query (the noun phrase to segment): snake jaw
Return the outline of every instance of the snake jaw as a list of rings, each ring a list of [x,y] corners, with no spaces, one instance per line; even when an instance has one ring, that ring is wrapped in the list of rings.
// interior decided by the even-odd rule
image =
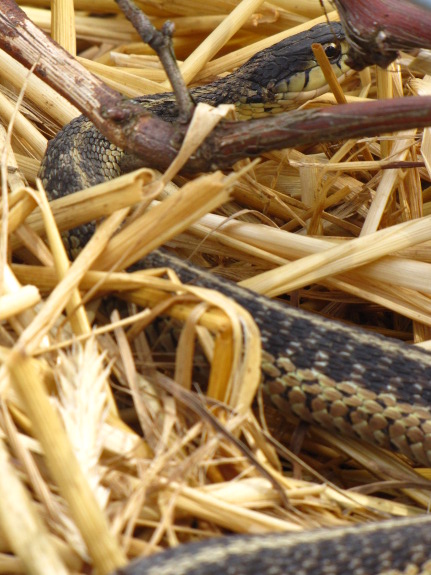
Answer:
[[[314,98],[328,91],[328,86],[324,75],[314,56],[310,45],[308,49],[303,52],[294,66],[280,72],[276,57],[267,63],[265,77],[271,76],[275,78],[261,85],[261,80],[254,78],[252,82],[249,77],[251,68],[252,60],[236,72],[241,73],[244,85],[251,84],[252,88],[247,90],[243,87],[243,93],[236,103],[238,118],[242,120],[261,117],[287,111],[304,102]],[[350,70],[347,61],[348,43],[343,38],[341,29],[335,28],[338,35],[337,42],[321,42],[331,64],[335,76],[342,81]],[[314,32],[318,35],[319,26],[317,32],[314,28],[310,30],[310,35]],[[282,41],[280,51],[285,49],[284,41]],[[277,45],[271,48],[277,49]]]
[[[286,98],[290,99],[288,94],[295,94],[313,92],[321,88],[326,87],[326,80],[319,65],[314,60],[310,60],[303,72],[298,72],[273,84],[271,89],[277,94],[283,94]],[[346,62],[347,58],[347,53],[348,47],[347,42],[339,42],[339,51],[335,57],[329,59],[333,71],[338,79],[341,77],[350,69]],[[335,44],[331,43],[323,46],[326,51]]]
[[[254,102],[247,101],[245,97],[235,103],[238,120],[248,120],[263,117],[288,111],[296,108],[309,101],[329,91],[329,87],[326,83],[322,83],[322,85],[316,89],[305,91],[281,91],[273,94],[273,99],[267,98],[265,102],[260,101]],[[352,72],[347,66],[347,72],[336,76],[341,84],[347,76]]]

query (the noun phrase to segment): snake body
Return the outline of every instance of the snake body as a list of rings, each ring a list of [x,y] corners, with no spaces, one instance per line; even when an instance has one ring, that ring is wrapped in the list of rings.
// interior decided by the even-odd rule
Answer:
[[[131,563],[126,567],[117,571],[115,575],[219,575],[223,574],[242,575],[429,575],[431,571],[431,518],[393,520],[356,527],[319,530],[297,534],[277,534],[250,536],[223,537],[195,544],[184,545]]]
[[[273,402],[285,415],[315,424],[344,435],[356,437],[380,446],[401,452],[417,463],[427,466],[431,463],[431,354],[421,349],[356,328],[332,321],[311,313],[276,302],[202,270],[197,271],[194,267],[164,252],[155,252],[146,258],[145,265],[152,267],[168,267],[174,270],[183,282],[216,290],[230,297],[249,311],[260,330],[263,350],[262,367],[262,384]]]
[[[251,312],[261,331],[263,351],[262,378],[265,389],[275,405],[287,415],[403,453],[419,464],[430,465],[431,459],[431,355],[419,349],[282,305],[213,276],[162,252],[154,252],[146,261],[146,265],[173,268],[184,281],[218,290],[233,298]],[[130,565],[120,572],[129,575],[180,575],[261,574],[334,575],[351,573],[355,575],[412,574],[431,573],[431,519],[426,517],[296,535],[277,534],[264,537],[235,537],[183,547]],[[320,42],[331,47],[334,68],[341,74],[344,70],[343,32],[340,25],[335,23],[314,28],[258,54],[232,75],[192,92],[194,99],[214,104],[229,102],[266,114],[289,99],[289,84],[297,93],[311,85],[315,66],[311,50],[311,42]],[[136,166],[136,162],[106,140],[85,117],[79,117],[64,128],[50,144],[39,174],[52,199],[117,176],[122,171]],[[169,94],[138,99],[144,106],[170,120],[175,120],[176,110],[173,96]],[[341,43],[341,51],[334,40],[334,32]],[[374,550],[377,539],[379,551]]]

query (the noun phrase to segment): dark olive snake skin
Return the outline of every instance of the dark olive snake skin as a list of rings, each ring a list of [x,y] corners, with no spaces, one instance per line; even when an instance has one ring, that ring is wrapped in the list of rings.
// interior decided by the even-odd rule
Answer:
[[[244,536],[224,537],[195,544],[184,545],[131,563],[126,567],[117,571],[118,575],[323,575],[429,575],[431,571],[431,540],[430,519],[423,518],[395,520],[355,527],[320,530],[295,534],[273,534],[262,536]]]
[[[431,355],[421,349],[331,321],[267,299],[180,261],[164,252],[154,252],[144,262],[147,267],[172,267],[183,281],[221,291],[250,311],[261,331],[263,351],[262,372],[263,386],[275,405],[288,415],[342,434],[355,437],[402,452],[419,465],[429,466],[431,459]],[[368,525],[294,534],[273,534],[265,536],[235,536],[184,546],[132,563],[116,573],[131,575],[281,575],[285,574],[306,575],[431,575],[431,517],[392,520]],[[340,24],[334,23],[330,27],[321,25],[258,54],[236,72],[222,80],[193,91],[194,99],[214,104],[230,102],[271,111],[280,104],[278,94],[286,92],[290,83],[306,89],[313,66],[311,42],[329,44],[335,68],[344,67],[340,54],[334,48],[334,33],[341,42],[344,37]],[[139,164],[108,142],[85,117],[79,117],[66,126],[50,144],[39,174],[51,198],[67,194],[111,178]],[[170,120],[175,119],[176,109],[172,94],[139,99],[146,107]],[[91,225],[77,238],[81,238],[93,230]],[[302,80],[297,80],[301,69],[304,74]]]

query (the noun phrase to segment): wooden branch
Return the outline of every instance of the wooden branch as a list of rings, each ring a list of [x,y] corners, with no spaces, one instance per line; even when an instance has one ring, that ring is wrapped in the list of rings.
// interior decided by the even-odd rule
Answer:
[[[409,50],[420,47],[425,48],[431,48],[431,11],[420,6],[403,0],[335,0],[336,5],[351,48],[349,52],[350,59],[349,64],[354,68],[359,70],[374,63],[384,68],[398,56],[398,50]]]
[[[125,99],[87,71],[33,24],[28,19],[12,0],[0,0],[0,47],[28,67],[37,62],[35,70],[37,74],[86,114],[106,137],[118,146],[144,158],[143,164],[164,170],[175,157],[185,134],[188,125],[170,124],[150,115],[140,106]],[[185,171],[190,173],[229,168],[239,159],[256,156],[266,151],[313,143],[327,142],[348,138],[374,136],[384,133],[431,125],[431,96],[405,98],[365,103],[334,106],[329,109],[298,111],[246,122],[223,122],[216,128],[186,165]],[[363,0],[354,0],[361,7]]]
[[[9,54],[28,68],[34,63],[37,63],[34,71],[39,77],[67,99],[74,102],[77,108],[84,113],[98,126],[103,125],[111,140],[117,142],[120,147],[125,144],[124,137],[116,122],[117,118],[105,119],[105,110],[119,108],[124,99],[120,94],[107,86],[100,80],[89,72],[40,29],[32,23],[13,0],[0,0],[0,46]],[[137,105],[133,106],[129,103],[127,109],[132,114],[134,108],[139,115],[143,112],[142,107]]]

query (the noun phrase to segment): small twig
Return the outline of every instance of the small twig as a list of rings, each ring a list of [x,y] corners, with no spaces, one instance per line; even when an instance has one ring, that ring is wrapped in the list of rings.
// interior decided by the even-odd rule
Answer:
[[[163,26],[161,31],[158,31],[151,23],[147,16],[133,4],[132,0],[116,0],[118,5],[125,15],[135,28],[143,41],[149,45],[157,54],[162,64],[174,91],[178,106],[179,112],[179,122],[186,123],[190,121],[195,106],[191,96],[183,80],[174,52],[172,41],[172,37],[174,30],[174,23],[167,21]]]

